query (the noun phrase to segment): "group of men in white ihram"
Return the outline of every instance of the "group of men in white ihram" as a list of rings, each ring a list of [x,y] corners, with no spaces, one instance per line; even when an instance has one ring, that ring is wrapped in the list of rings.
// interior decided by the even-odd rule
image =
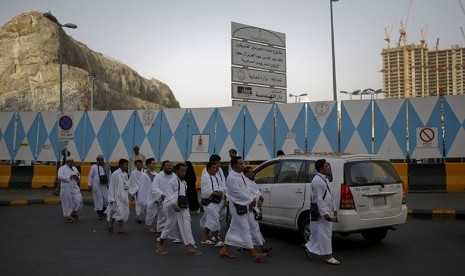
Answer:
[[[128,221],[130,210],[130,197],[134,198],[137,220],[140,224],[144,219],[149,232],[157,233],[156,252],[160,254],[168,254],[164,240],[170,239],[178,243],[184,243],[186,254],[196,256],[201,255],[196,246],[191,227],[191,218],[187,198],[187,186],[184,179],[187,167],[186,163],[178,163],[174,167],[171,161],[162,161],[160,173],[155,172],[156,162],[154,158],[145,159],[136,147],[130,160],[120,159],[118,163],[118,169],[111,173],[101,154],[97,158],[97,163],[92,165],[88,178],[88,187],[93,194],[94,208],[100,220],[107,219],[107,230],[113,234],[115,224],[117,224],[116,234],[125,234],[124,223]],[[200,227],[204,229],[201,239],[202,244],[220,247],[220,256],[226,258],[235,258],[228,250],[232,246],[251,253],[253,261],[262,262],[272,248],[266,246],[258,224],[263,198],[253,178],[253,171],[249,166],[248,175],[244,174],[244,162],[239,156],[232,156],[229,175],[226,179],[221,168],[221,156],[213,154],[202,173],[201,184],[201,201],[204,211],[203,216],[200,221]],[[83,205],[79,185],[80,176],[73,159],[69,158],[66,164],[59,169],[58,178],[61,183],[60,197],[67,224],[79,219],[78,211]],[[222,220],[226,218],[228,206],[232,218],[223,242],[219,235]],[[135,167],[132,171],[127,170],[132,161]],[[144,162],[147,169],[144,171]]]

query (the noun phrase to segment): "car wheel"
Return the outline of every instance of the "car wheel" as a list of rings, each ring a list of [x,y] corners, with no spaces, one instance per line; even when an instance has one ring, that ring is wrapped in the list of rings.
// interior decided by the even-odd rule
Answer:
[[[371,229],[362,231],[362,235],[368,242],[372,243],[376,243],[382,240],[386,237],[388,229],[386,228],[378,228],[376,229]]]
[[[310,237],[310,219],[307,215],[301,222],[299,228],[299,230],[301,238],[304,243],[308,242],[308,241]]]

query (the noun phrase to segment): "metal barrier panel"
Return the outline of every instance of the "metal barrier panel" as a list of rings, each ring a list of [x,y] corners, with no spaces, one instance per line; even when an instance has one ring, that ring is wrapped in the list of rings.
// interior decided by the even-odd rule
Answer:
[[[162,121],[161,126],[161,138],[160,143],[161,147],[161,160],[169,160],[173,162],[185,161],[186,150],[187,136],[187,120],[188,118],[187,109],[177,109],[163,109]]]
[[[46,162],[49,161],[55,161],[60,160],[60,144],[58,140],[57,118],[58,114],[55,112],[40,112],[38,127],[38,147],[37,160]]]
[[[103,155],[106,161],[110,161],[109,136],[109,127],[110,115],[108,111],[90,111],[86,113],[86,122],[84,132],[85,141],[83,145],[83,149],[84,161],[89,162],[94,162],[97,156],[101,154]]]
[[[239,155],[244,156],[244,106],[239,106],[237,107],[230,107],[218,108],[217,114],[216,125],[216,133],[214,151],[215,153],[219,154],[224,161],[229,161],[229,149],[236,149]]]
[[[338,117],[337,102],[333,101],[328,101],[324,102],[313,102],[308,104],[307,115],[307,144],[306,151],[311,152],[338,152],[338,135],[339,131],[338,122]]]
[[[445,158],[461,157],[465,157],[465,95],[452,95],[450,96],[444,96],[443,108],[444,114],[444,125],[445,131],[444,135],[445,143]]]
[[[110,156],[109,160],[118,160],[122,158],[128,159],[132,152],[134,146],[134,129],[135,111],[131,110],[119,110],[117,111],[111,111],[110,115],[109,124],[109,135],[110,133],[109,141],[113,146],[109,149]],[[134,165],[130,163],[130,168]]]
[[[356,101],[348,100],[346,101],[342,101],[341,108],[341,123],[340,148],[342,152],[359,153],[373,153],[372,146],[372,100],[362,100]]]
[[[408,173],[409,191],[446,191],[446,177],[445,164],[409,164]]]
[[[374,101],[374,153],[384,156],[390,159],[406,159],[407,155],[407,139],[406,132],[407,134],[406,121],[406,99],[383,99]]]
[[[256,105],[252,107],[245,106],[245,124],[244,131],[245,135],[244,154],[243,158],[248,161],[263,160],[267,160],[274,156],[274,137],[275,133],[274,122],[274,105]]]
[[[17,118],[16,131],[14,153],[15,151],[14,160],[36,160],[37,150],[38,118],[37,113],[31,112],[17,112]]]
[[[286,153],[290,153],[296,149],[305,150],[306,148],[305,142],[306,132],[306,127],[305,123],[306,117],[306,103],[297,103],[295,104],[282,104],[276,105],[276,114],[275,147],[272,157],[276,157],[276,151],[280,149]]]
[[[214,153],[215,135],[215,128],[217,113],[217,109],[213,108],[198,108],[194,109],[189,109],[187,143],[187,158],[185,159],[195,162],[208,162],[210,154]]]
[[[15,122],[15,112],[0,112],[0,151],[0,160],[12,160],[13,154],[14,144]]]
[[[160,159],[160,139],[161,131],[160,133],[161,123],[161,114],[160,110],[138,110],[136,116],[134,129],[135,133],[134,138],[134,144],[139,146],[141,152],[145,154],[147,158],[155,157],[156,161]]]
[[[422,97],[420,98],[412,98],[408,99],[408,120],[409,142],[409,147],[410,157],[418,159],[425,158],[442,158],[443,156],[442,130],[441,113],[441,103],[439,97]]]

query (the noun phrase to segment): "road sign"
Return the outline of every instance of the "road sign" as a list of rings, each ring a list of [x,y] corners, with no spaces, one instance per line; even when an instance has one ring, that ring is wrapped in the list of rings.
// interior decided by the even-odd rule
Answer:
[[[438,130],[436,127],[420,127],[422,128],[417,128],[417,147],[426,148],[437,148],[438,146],[438,140],[437,136]]]
[[[232,37],[246,40],[255,41],[266,44],[273,45],[281,47],[285,47],[285,34],[283,33],[277,32],[255,27],[250,26],[238,23],[232,22],[231,29]]]
[[[267,85],[272,86],[286,87],[286,75],[284,74],[270,72],[243,68],[232,67],[232,82],[241,82],[251,84]]]
[[[61,141],[70,141],[74,139],[74,127],[73,116],[69,114],[63,114],[58,116],[58,140]]]
[[[232,84],[232,98],[252,100],[263,101],[275,102],[279,102],[286,103],[286,90],[277,88],[271,88],[265,87],[253,86],[238,84]]]
[[[236,40],[232,40],[232,64],[235,65],[251,67],[262,69],[285,72],[286,70],[286,51],[285,49],[270,47],[258,44]]]

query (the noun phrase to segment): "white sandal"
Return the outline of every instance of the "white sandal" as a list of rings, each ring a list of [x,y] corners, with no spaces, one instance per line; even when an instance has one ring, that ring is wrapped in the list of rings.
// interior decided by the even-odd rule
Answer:
[[[330,258],[325,260],[326,263],[334,265],[338,265],[341,263],[333,257]]]

